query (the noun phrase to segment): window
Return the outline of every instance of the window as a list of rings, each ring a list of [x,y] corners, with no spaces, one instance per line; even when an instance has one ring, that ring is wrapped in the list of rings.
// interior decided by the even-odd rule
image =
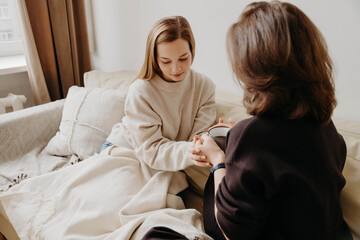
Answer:
[[[6,6],[0,6],[0,19],[6,19],[10,18],[9,13],[9,8]]]
[[[3,56],[18,55],[23,54],[20,32],[14,0],[0,0],[0,57]]]

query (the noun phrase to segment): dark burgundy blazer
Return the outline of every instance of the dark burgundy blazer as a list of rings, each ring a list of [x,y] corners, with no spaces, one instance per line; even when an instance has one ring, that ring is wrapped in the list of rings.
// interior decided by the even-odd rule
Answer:
[[[320,125],[306,119],[296,120],[290,120],[268,117],[252,117],[239,123],[229,131],[228,135],[226,153],[226,175],[220,184],[216,197],[216,205],[218,209],[218,221],[225,234],[231,239],[279,239],[304,239],[325,240],[338,239],[343,229],[344,222],[340,205],[340,193],[345,184],[345,180],[342,174],[346,156],[346,144],[332,122],[325,126]],[[204,200],[209,199],[209,194],[207,193]]]

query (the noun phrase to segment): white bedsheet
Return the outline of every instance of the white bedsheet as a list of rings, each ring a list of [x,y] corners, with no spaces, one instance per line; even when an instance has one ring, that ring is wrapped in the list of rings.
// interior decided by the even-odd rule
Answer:
[[[20,239],[140,239],[153,226],[165,226],[181,233],[190,239],[212,239],[203,232],[200,212],[193,209],[184,209],[183,201],[176,194],[188,187],[184,174],[180,172],[154,171],[140,162],[133,156],[134,152],[124,147],[110,147],[107,152],[94,156],[74,165],[43,175],[27,179],[14,186],[6,192],[1,193],[0,200]],[[108,154],[111,149],[111,155]]]

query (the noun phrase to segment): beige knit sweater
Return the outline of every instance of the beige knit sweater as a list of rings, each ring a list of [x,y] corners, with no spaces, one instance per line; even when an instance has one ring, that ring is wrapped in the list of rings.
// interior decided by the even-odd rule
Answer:
[[[188,155],[188,150],[190,142],[195,134],[200,134],[206,131],[210,126],[214,124],[216,118],[215,105],[215,85],[210,79],[203,75],[192,70],[190,70],[185,79],[179,82],[167,82],[157,75],[150,80],[146,80],[138,79],[130,86],[124,109],[125,113],[121,123],[116,124],[107,140],[115,145],[120,146],[125,139],[129,145],[135,152],[138,159],[154,169],[160,170],[175,171],[185,169],[193,164]]]

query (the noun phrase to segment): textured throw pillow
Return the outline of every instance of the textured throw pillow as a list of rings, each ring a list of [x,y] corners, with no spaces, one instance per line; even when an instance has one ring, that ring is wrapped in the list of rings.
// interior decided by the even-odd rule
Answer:
[[[121,121],[124,110],[124,106],[127,90],[115,90],[99,88],[87,88],[74,86],[70,88],[64,105],[62,118],[58,132],[48,143],[46,150],[49,154],[61,156],[77,155],[80,160],[87,158],[98,152],[109,134],[114,124]]]
[[[342,119],[338,119],[334,118],[334,123],[337,129],[344,139],[347,147],[347,156],[342,174],[345,177],[346,183],[341,193],[341,201],[343,216],[349,227],[353,233],[355,240],[360,240],[360,172],[360,126],[359,122]]]
[[[129,71],[125,70],[114,72],[106,72],[99,70],[91,70],[93,71],[86,72],[84,75],[84,83],[85,87],[98,87],[112,89],[125,89],[129,87],[134,79],[136,78],[137,74],[137,72]]]

